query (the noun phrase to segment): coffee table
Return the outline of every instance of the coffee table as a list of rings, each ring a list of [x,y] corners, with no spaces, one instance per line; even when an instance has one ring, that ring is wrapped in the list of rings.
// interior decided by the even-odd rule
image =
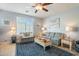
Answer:
[[[52,43],[50,39],[44,38],[38,38],[40,39],[36,38],[34,40],[35,44],[36,43],[42,46],[43,46],[44,50],[45,50],[46,47],[49,46],[51,47],[52,45]]]

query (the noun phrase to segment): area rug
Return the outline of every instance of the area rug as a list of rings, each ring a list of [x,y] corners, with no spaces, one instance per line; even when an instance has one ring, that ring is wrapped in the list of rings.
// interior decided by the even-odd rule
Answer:
[[[43,48],[44,47],[42,47],[39,45],[33,42],[29,43],[20,43],[16,44],[16,56],[72,56],[74,55],[68,52],[53,46],[54,47],[48,48],[46,48],[45,52]]]

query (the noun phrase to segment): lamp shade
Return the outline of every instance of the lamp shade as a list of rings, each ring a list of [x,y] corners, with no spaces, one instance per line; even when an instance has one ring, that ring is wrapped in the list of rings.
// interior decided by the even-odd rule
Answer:
[[[66,31],[70,31],[70,27],[68,25],[66,28]]]
[[[47,32],[47,28],[46,27],[42,27],[41,29],[43,33],[46,33]]]
[[[66,29],[66,31],[75,31],[75,27],[69,26],[67,26]]]

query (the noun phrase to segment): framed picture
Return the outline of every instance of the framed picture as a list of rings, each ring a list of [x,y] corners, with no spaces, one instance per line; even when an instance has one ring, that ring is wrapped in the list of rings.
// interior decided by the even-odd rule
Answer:
[[[56,18],[52,20],[51,21],[51,27],[56,28],[60,28],[60,18]]]
[[[4,20],[4,24],[7,25],[11,24],[10,23],[10,21],[8,20]]]

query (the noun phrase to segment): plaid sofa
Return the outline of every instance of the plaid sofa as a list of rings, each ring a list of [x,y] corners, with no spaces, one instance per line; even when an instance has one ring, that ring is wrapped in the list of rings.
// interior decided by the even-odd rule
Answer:
[[[63,33],[51,32],[49,32],[43,35],[45,36],[50,39],[51,39],[54,45],[60,45],[61,41],[60,40],[61,35],[63,35]]]

